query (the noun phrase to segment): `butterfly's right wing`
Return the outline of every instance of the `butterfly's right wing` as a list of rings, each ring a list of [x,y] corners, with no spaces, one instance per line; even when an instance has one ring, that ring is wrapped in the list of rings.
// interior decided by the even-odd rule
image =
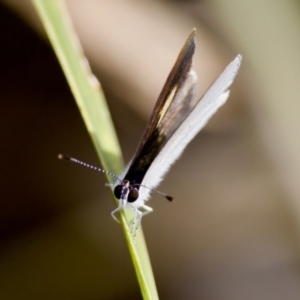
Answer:
[[[170,138],[153,162],[145,176],[142,184],[150,188],[154,188],[159,184],[163,177],[170,167],[180,156],[187,145],[206,124],[212,116],[218,109],[221,106],[225,103],[229,95],[229,88],[233,82],[241,65],[242,56],[238,55],[226,68],[213,83],[202,97],[195,107],[178,128]],[[139,200],[143,201],[147,200],[149,193],[149,189],[141,187]]]
[[[197,85],[197,78],[196,74],[192,69],[192,63],[195,50],[195,28],[189,36],[182,49],[165,83],[156,103],[149,122],[140,142],[137,150],[132,160],[129,168],[125,175],[124,179],[128,180],[133,184],[141,184],[145,175],[152,163],[169,139],[188,115],[193,109],[198,101],[196,97]]]

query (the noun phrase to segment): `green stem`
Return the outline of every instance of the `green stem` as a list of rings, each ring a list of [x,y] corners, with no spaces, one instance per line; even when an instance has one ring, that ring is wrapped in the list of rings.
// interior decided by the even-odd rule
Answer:
[[[104,169],[119,175],[123,168],[123,163],[119,145],[110,115],[100,84],[92,73],[83,52],[76,34],[72,26],[72,23],[64,2],[59,0],[32,0],[47,33],[52,46],[55,52],[63,70],[82,116]],[[136,247],[128,228],[128,213],[121,212],[120,217],[127,244],[130,252],[135,270],[142,294],[144,299],[158,299],[154,278],[146,245],[141,227],[137,235]],[[108,175],[108,179],[111,183],[112,178]]]

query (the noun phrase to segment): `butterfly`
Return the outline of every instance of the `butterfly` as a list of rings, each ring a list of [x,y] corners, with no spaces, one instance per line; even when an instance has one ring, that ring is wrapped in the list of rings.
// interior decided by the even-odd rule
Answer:
[[[212,116],[226,101],[229,96],[229,88],[236,77],[242,61],[242,56],[238,55],[226,68],[211,85],[201,98],[197,100],[197,74],[192,68],[193,57],[195,53],[195,38],[196,30],[194,29],[188,37],[165,83],[156,103],[147,126],[143,134],[134,156],[121,176],[117,176],[109,172],[96,168],[114,177],[116,180],[112,187],[115,196],[119,201],[119,206],[111,213],[113,218],[118,221],[116,214],[126,208],[134,212],[130,227],[134,237],[143,217],[154,210],[145,204],[148,200],[152,191],[159,193],[172,202],[172,197],[155,190],[171,166],[180,156],[188,144],[206,124]],[[67,159],[89,167],[95,168],[76,159],[62,155],[58,158]]]

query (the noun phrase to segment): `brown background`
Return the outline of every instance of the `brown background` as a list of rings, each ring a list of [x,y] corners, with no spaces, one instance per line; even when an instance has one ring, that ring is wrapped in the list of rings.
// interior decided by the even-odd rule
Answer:
[[[85,1],[66,1],[77,32],[94,71],[103,86],[126,160],[131,159],[161,87],[179,51],[192,28],[197,27],[197,50],[195,61],[201,93],[237,53],[243,53],[244,61],[228,102],[191,144],[173,168],[159,189],[176,197],[174,205],[155,195],[149,204],[155,212],[143,219],[143,225],[159,293],[162,299],[299,299],[299,251],[300,105],[300,22],[299,7],[293,1],[225,1],[195,2]],[[63,152],[99,166],[94,149],[59,65],[44,35],[30,2],[13,0],[0,3],[0,38],[1,44],[0,67],[0,139],[1,192],[0,199],[0,299],[141,299],[139,290],[121,229],[111,218],[110,213],[114,208],[109,189],[104,187],[105,179],[101,174],[56,160],[57,154]]]

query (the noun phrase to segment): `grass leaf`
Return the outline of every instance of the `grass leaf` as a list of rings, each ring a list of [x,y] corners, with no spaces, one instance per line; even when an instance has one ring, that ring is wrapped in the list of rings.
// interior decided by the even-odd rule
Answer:
[[[76,34],[72,26],[71,20],[64,2],[59,0],[32,0],[46,31],[47,35],[61,65],[82,116],[102,164],[103,168],[118,175],[122,171],[124,167],[120,149],[107,105],[100,84],[91,71]],[[137,235],[136,248],[128,228],[128,221],[129,216],[127,212],[121,212],[120,217],[127,244],[130,252],[142,294],[144,299],[158,299],[158,296],[152,271],[149,256],[141,227]],[[108,176],[108,180],[111,182],[112,178]]]

